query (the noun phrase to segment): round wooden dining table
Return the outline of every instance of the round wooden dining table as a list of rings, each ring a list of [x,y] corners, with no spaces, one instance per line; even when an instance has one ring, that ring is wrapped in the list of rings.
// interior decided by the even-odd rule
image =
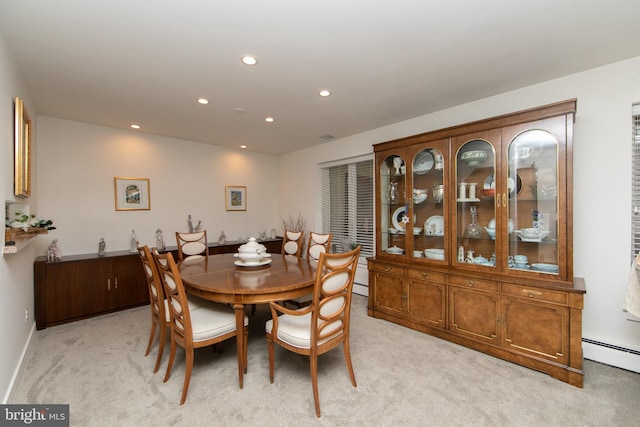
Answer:
[[[245,336],[242,332],[244,325],[245,305],[287,300],[310,294],[313,290],[317,263],[289,255],[271,254],[270,263],[258,266],[244,266],[234,254],[207,255],[198,260],[179,263],[180,273],[186,292],[211,301],[230,304],[235,311],[236,322],[240,388],[243,388],[243,373],[244,347]]]

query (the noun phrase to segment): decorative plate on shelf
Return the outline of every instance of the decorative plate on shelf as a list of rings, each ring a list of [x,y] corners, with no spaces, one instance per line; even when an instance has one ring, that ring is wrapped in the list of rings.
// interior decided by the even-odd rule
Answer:
[[[430,151],[423,150],[418,153],[414,159],[413,164],[413,172],[419,175],[422,175],[427,173],[433,168],[435,161],[433,156]]]
[[[425,221],[424,226],[424,234],[427,235],[441,236],[444,235],[444,217],[439,215],[435,215],[430,217]]]
[[[404,234],[407,223],[403,219],[407,214],[406,207],[400,207],[393,212],[392,219],[392,223],[395,228],[399,230],[399,234]],[[415,223],[416,218],[414,213],[413,223]]]
[[[517,186],[515,180],[509,176],[508,183],[509,197],[512,198],[516,195],[519,194],[522,188],[522,182],[521,177],[517,174]],[[495,183],[494,176],[495,175],[491,174],[485,179],[483,189],[495,189]]]

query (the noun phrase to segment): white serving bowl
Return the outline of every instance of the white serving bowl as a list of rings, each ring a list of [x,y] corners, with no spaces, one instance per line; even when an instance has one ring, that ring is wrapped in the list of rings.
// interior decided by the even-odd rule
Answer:
[[[549,234],[549,231],[545,231],[535,228],[525,228],[520,230],[516,230],[516,234],[523,239],[541,239],[545,237]]]
[[[437,249],[434,248],[430,249],[425,249],[424,253],[425,253],[426,258],[438,260],[444,260],[444,250],[442,249]]]
[[[419,204],[427,200],[428,197],[426,193],[421,193],[423,194],[414,194],[413,196],[413,200],[414,204]]]
[[[420,235],[422,233],[423,229],[422,227],[413,227],[413,234],[416,235]]]
[[[387,249],[386,252],[392,254],[402,254],[404,253],[404,249],[401,248],[396,246],[394,246]]]

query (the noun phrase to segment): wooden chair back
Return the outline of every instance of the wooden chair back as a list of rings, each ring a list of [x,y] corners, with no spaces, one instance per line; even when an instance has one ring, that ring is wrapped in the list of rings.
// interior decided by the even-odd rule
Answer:
[[[165,303],[164,292],[162,282],[155,262],[148,247],[138,245],[138,252],[142,262],[144,274],[147,281],[150,301],[151,317],[152,323],[150,336],[146,350],[145,357],[149,354],[155,337],[156,327],[159,329],[159,349],[153,373],[157,373],[162,358],[166,336],[166,330],[168,323],[169,314],[165,312]]]
[[[348,341],[352,292],[359,255],[360,246],[349,252],[337,254],[320,253],[312,302],[312,324],[311,347],[318,346],[318,355],[323,353],[347,340]]]
[[[321,253],[329,253],[331,246],[332,233],[323,234],[311,231],[309,235],[307,254],[308,259],[318,260]]]
[[[178,269],[171,253],[160,254],[154,250],[153,255],[158,267],[163,286],[164,293],[168,303],[167,305],[169,310],[172,339],[185,348],[193,348],[193,337],[189,306],[185,290]]]
[[[181,261],[189,257],[193,257],[204,256],[208,254],[208,248],[207,233],[205,229],[204,231],[190,233],[176,232],[176,238],[178,249],[178,260]]]
[[[285,230],[284,232],[282,248],[282,255],[293,255],[299,258],[301,257],[304,231],[297,231],[297,232]]]

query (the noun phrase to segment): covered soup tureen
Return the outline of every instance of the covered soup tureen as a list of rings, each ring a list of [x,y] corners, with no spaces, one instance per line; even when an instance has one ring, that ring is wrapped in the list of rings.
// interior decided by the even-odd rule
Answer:
[[[238,253],[234,255],[246,262],[257,262],[268,256],[267,250],[265,246],[257,242],[255,238],[251,236],[246,244],[239,246]]]

